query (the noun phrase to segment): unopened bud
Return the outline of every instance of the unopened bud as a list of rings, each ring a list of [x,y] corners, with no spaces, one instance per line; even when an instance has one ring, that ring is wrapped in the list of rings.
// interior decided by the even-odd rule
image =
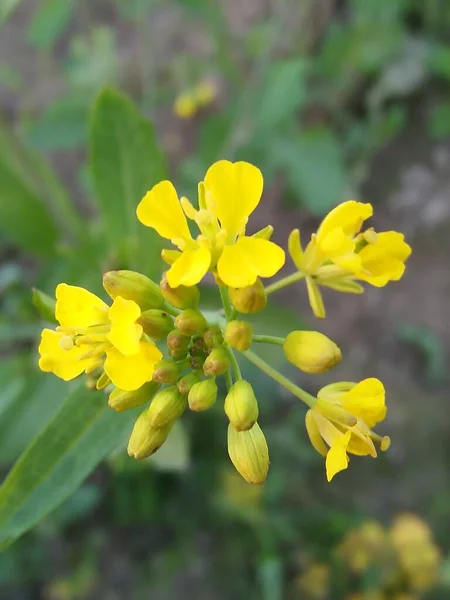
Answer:
[[[215,376],[224,374],[228,369],[230,364],[228,355],[224,348],[215,348],[207,357],[204,363],[203,368],[205,375],[210,376]]]
[[[151,425],[148,418],[148,409],[145,409],[138,418],[135,423],[130,437],[127,450],[129,455],[136,459],[143,459],[155,453],[163,444],[166,440],[173,424],[171,423],[165,427],[157,428]]]
[[[225,399],[224,409],[232,426],[238,431],[242,431],[251,429],[257,420],[259,413],[257,400],[251,385],[246,380],[238,380],[233,385],[229,391]]]
[[[177,328],[184,334],[188,336],[192,336],[198,333],[202,333],[205,329],[207,325],[206,321],[204,317],[199,311],[192,309],[185,309],[176,317],[175,322]]]
[[[228,452],[231,460],[236,469],[248,483],[258,484],[262,484],[266,479],[269,467],[269,455],[267,443],[264,434],[256,422],[252,428],[246,431],[236,431],[234,427],[230,424],[228,428]]]
[[[151,399],[161,386],[158,382],[152,381],[145,384],[135,391],[127,391],[116,388],[113,390],[109,396],[108,405],[113,409],[120,412],[141,406],[151,400]]]
[[[173,360],[169,359],[161,359],[155,366],[152,378],[152,380],[158,382],[162,384],[172,384],[176,383],[180,376],[180,367]]]
[[[335,343],[322,333],[313,331],[294,331],[287,336],[283,347],[286,356],[289,361],[301,370],[307,373],[321,373],[329,370],[341,361],[342,357],[341,351]]]
[[[181,285],[175,288],[171,287],[168,282],[166,273],[164,273],[160,284],[160,288],[162,295],[167,302],[173,306],[180,309],[193,308],[199,305],[198,304],[200,299],[200,292],[197,286],[187,286]]]
[[[190,341],[190,337],[187,336],[181,333],[179,330],[175,329],[169,333],[167,337],[167,341],[168,351],[171,357],[175,360],[180,360],[187,357]]]
[[[205,331],[203,337],[206,344],[208,348],[212,349],[222,345],[224,340],[222,332],[218,325],[212,325]]]
[[[180,393],[175,385],[163,389],[156,394],[153,399],[148,410],[148,417],[150,424],[154,427],[164,427],[172,423],[182,415],[187,405],[187,398]]]
[[[189,392],[188,397],[189,406],[192,411],[201,411],[209,409],[215,402],[217,398],[218,390],[217,384],[215,383],[214,379],[206,379],[206,380],[196,383],[192,386]]]
[[[172,331],[174,327],[173,319],[167,312],[157,309],[150,309],[143,312],[139,318],[138,323],[142,326],[145,333],[153,339],[158,340],[162,339],[168,335],[168,333]]]
[[[128,300],[132,300],[138,304],[143,311],[154,308],[161,308],[164,304],[164,300],[158,285],[145,275],[132,271],[124,270],[106,272],[103,277],[103,285],[105,290],[112,299],[114,299],[119,296]]]
[[[245,321],[235,320],[228,323],[225,330],[225,341],[232,347],[244,352],[250,348],[252,340],[252,327],[251,323]]]
[[[200,380],[199,376],[194,373],[189,373],[185,375],[178,381],[177,386],[178,389],[181,394],[188,394],[193,385],[201,381]]]
[[[206,357],[208,353],[208,349],[203,339],[204,338],[200,336],[196,336],[192,341],[189,351],[192,357],[193,356],[202,356]]]
[[[260,279],[257,279],[253,285],[242,288],[228,288],[229,296],[233,305],[238,312],[246,314],[259,312],[265,308],[267,303],[267,295],[263,285]]]
[[[195,371],[201,371],[205,362],[205,357],[203,356],[192,356],[190,360],[190,364],[191,368]]]

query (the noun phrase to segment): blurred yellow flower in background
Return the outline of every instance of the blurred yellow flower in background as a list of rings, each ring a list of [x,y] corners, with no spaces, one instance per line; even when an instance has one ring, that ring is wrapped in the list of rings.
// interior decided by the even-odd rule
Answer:
[[[188,119],[192,117],[201,109],[211,104],[216,98],[218,94],[218,88],[216,83],[211,80],[203,80],[193,88],[182,92],[176,97],[173,108],[174,111],[177,116],[182,119]]]

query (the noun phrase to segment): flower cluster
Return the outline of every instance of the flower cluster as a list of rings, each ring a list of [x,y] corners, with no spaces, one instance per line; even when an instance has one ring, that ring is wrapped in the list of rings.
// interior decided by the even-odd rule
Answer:
[[[228,420],[228,452],[233,465],[248,483],[263,483],[269,468],[269,449],[260,425],[258,403],[251,384],[242,377],[237,355],[243,356],[309,406],[305,425],[313,447],[326,458],[327,480],[348,466],[348,454],[377,456],[377,446],[386,451],[390,438],[380,436],[372,430],[386,415],[384,386],[373,377],[359,382],[338,382],[322,387],[315,397],[282,375],[253,351],[256,344],[267,343],[281,346],[288,361],[305,373],[323,373],[343,359],[338,345],[317,331],[294,331],[284,338],[255,333],[250,323],[239,316],[264,310],[270,294],[304,278],[312,309],[317,318],[326,316],[319,285],[343,292],[362,293],[361,281],[380,287],[401,278],[410,249],[399,232],[376,233],[372,228],[361,232],[363,222],[372,215],[372,206],[352,201],[341,204],[327,215],[303,252],[298,229],[290,233],[288,249],[298,271],[264,287],[262,279],[274,276],[285,264],[285,251],[270,239],[274,229],[270,226],[250,235],[247,231],[248,219],[259,204],[263,189],[263,176],[257,167],[245,162],[220,161],[212,164],[199,184],[197,205],[178,195],[171,181],[162,181],[147,192],[137,207],[137,218],[175,246],[161,251],[168,268],[158,285],[140,272],[110,271],[103,276],[103,285],[112,302],[111,306],[85,289],[63,283],[56,288],[55,318],[59,324],[55,330],[44,329],[39,349],[41,369],[68,381],[86,372],[88,385],[109,393],[109,406],[120,411],[148,404],[135,423],[128,446],[129,454],[138,459],[152,455],[166,440],[172,427],[185,410],[204,411],[215,405],[218,395],[218,379],[223,375],[227,390],[223,408]],[[200,282],[209,272],[219,289],[222,306],[216,313],[202,313]]]

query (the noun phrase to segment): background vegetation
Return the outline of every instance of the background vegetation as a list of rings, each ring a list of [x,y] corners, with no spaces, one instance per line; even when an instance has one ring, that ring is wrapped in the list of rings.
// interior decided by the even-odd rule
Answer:
[[[235,0],[220,3],[210,0],[0,0],[0,464],[5,475],[19,459],[0,491],[0,593],[1,599],[217,598],[310,599],[448,598],[450,578],[450,500],[447,373],[450,205],[450,2],[446,0]],[[104,396],[38,372],[36,346],[42,323],[32,301],[32,286],[51,293],[59,280],[99,291],[102,271],[125,266],[159,277],[159,241],[134,218],[134,208],[145,190],[168,175],[191,197],[206,168],[217,158],[244,159],[259,165],[265,176],[265,199],[256,213],[254,227],[271,222],[281,243],[295,224],[309,234],[324,213],[341,200],[355,197],[375,203],[376,227],[403,230],[415,250],[404,279],[383,291],[369,290],[360,298],[327,295],[328,320],[320,327],[343,347],[346,359],[332,378],[381,377],[388,390],[390,451],[375,461],[352,460],[352,468],[327,486],[321,460],[310,447],[303,428],[304,409],[256,372],[248,374],[256,388],[271,449],[271,473],[263,489],[246,486],[232,471],[226,457],[223,414],[219,407],[176,428],[168,445],[152,459],[138,464],[125,455],[124,446],[134,415],[117,415],[107,408]],[[270,308],[274,335],[301,325],[316,326],[309,312],[302,286]],[[204,81],[213,89],[212,98],[183,119],[173,107]],[[411,578],[404,546],[414,548],[414,571],[422,567],[426,585]],[[417,513],[431,528],[407,518],[399,539],[396,518],[407,511]],[[303,383],[315,392],[318,382],[306,377]],[[352,552],[367,558],[354,567]]]

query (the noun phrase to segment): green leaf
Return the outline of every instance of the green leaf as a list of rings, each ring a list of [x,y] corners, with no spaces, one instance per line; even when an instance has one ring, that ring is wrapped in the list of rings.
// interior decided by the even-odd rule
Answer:
[[[44,114],[27,128],[26,136],[31,146],[41,151],[67,150],[79,147],[85,143],[87,139],[87,110],[85,106],[80,106],[79,103],[73,103],[62,101],[54,104],[46,110]]]
[[[428,129],[431,137],[435,139],[442,139],[450,136],[450,102],[445,102],[433,108],[432,112],[429,113],[428,118]]]
[[[128,431],[135,416],[133,413],[118,414],[108,408],[105,394],[90,391],[83,387],[71,393],[48,425],[28,447],[8,475],[0,490],[0,545],[4,547],[10,544],[18,537],[35,525],[39,520],[73,493],[81,483],[100,461],[108,455],[122,440]]]
[[[110,247],[119,252],[119,258],[131,268],[144,267],[157,270],[160,241],[153,231],[139,223],[136,216],[136,207],[147,190],[166,177],[165,161],[156,141],[152,125],[143,117],[130,99],[113,89],[105,89],[100,94],[94,106],[92,114],[90,136],[90,157],[96,195],[100,212],[109,240]]]
[[[4,24],[14,10],[18,7],[22,0],[0,0],[0,27]]]
[[[32,302],[38,311],[41,317],[45,320],[51,323],[57,323],[55,316],[56,300],[52,297],[47,294],[36,288],[32,288]]]
[[[43,200],[30,189],[25,181],[21,179],[0,159],[0,228],[5,236],[9,238],[27,250],[31,251],[43,256],[50,255],[54,252],[56,242],[58,238],[58,231],[52,217],[44,206]]]
[[[71,0],[45,0],[34,15],[28,30],[28,42],[33,46],[40,48],[50,49],[63,33],[70,21],[72,14],[72,4]]]
[[[436,45],[430,49],[427,59],[428,67],[433,73],[447,80],[450,80],[450,46],[444,45]]]
[[[305,205],[314,215],[321,216],[335,205],[343,200],[347,183],[347,176],[343,163],[340,149],[335,138],[330,130],[320,127],[315,127],[304,131],[295,138],[283,138],[274,141],[271,151],[278,168],[285,171],[289,186],[297,201]]]

